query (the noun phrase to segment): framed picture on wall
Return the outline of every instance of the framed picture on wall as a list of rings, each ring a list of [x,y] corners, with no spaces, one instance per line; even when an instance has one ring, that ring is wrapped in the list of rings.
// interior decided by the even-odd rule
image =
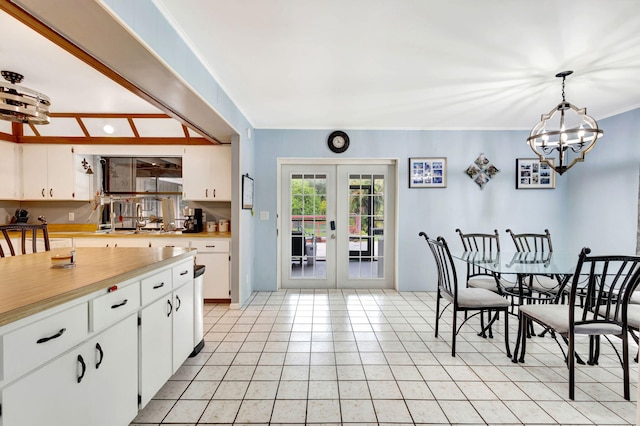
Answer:
[[[555,188],[555,171],[548,164],[537,159],[529,158],[518,158],[516,161],[516,189],[551,189]],[[547,159],[554,165],[555,165],[554,159]]]
[[[242,209],[253,209],[254,199],[254,181],[248,174],[242,175]]]
[[[409,188],[442,188],[446,187],[446,158],[442,157],[437,158],[422,157],[418,158],[409,158]]]

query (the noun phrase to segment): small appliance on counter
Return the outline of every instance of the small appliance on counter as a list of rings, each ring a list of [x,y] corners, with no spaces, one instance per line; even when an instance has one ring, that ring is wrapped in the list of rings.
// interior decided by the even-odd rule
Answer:
[[[27,222],[29,218],[28,213],[28,211],[24,209],[16,209],[14,216],[14,217],[11,218],[11,223],[27,223]]]
[[[203,224],[203,213],[201,208],[192,209],[190,208],[184,208],[183,213],[186,218],[184,222],[184,228],[183,233],[196,233],[203,232],[204,227]]]

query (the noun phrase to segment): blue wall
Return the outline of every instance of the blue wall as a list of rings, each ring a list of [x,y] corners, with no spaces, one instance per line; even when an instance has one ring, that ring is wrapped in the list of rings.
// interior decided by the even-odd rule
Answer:
[[[349,131],[352,146],[342,155],[331,154],[326,145],[326,138],[330,131],[314,130],[258,130],[255,145],[256,167],[256,211],[270,211],[270,221],[257,221],[255,227],[255,264],[256,278],[253,290],[275,290],[277,286],[276,217],[277,157],[322,158],[387,158],[398,159],[399,174],[398,203],[398,289],[402,291],[431,290],[435,289],[435,276],[424,239],[418,238],[418,232],[424,231],[433,236],[443,235],[455,249],[460,245],[455,229],[459,227],[466,232],[499,230],[504,244],[511,244],[506,238],[505,229],[510,227],[517,231],[550,229],[559,250],[563,247],[563,213],[567,207],[567,182],[559,177],[555,190],[515,190],[515,158],[531,158],[531,152],[525,142],[528,131]],[[448,157],[448,186],[443,189],[408,189],[408,157]],[[463,171],[483,152],[501,172],[481,190]]]

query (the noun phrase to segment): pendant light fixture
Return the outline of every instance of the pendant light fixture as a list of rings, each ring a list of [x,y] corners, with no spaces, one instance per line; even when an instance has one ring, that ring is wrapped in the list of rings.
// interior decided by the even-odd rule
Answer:
[[[21,123],[42,124],[49,124],[50,120],[49,113],[50,99],[45,95],[17,84],[23,80],[23,75],[10,71],[2,70],[0,73],[7,82],[0,81],[0,119]]]
[[[543,114],[539,123],[533,128],[527,141],[531,148],[541,161],[546,163],[561,175],[575,164],[584,161],[585,156],[595,145],[599,137],[603,135],[603,130],[599,129],[596,120],[587,115],[586,108],[580,109],[565,100],[565,79],[574,71],[562,71],[555,76],[562,79],[562,101],[547,114]]]

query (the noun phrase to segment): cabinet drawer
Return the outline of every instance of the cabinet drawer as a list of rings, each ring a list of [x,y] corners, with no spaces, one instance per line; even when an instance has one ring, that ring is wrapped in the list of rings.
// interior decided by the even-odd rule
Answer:
[[[173,276],[173,288],[175,289],[179,287],[183,284],[193,279],[193,258],[177,265],[172,268]]]
[[[141,280],[141,286],[142,306],[146,305],[164,295],[172,291],[172,269],[167,269],[165,270],[145,279]]]
[[[40,320],[2,336],[3,376],[5,380],[21,375],[50,360],[77,344],[88,336],[88,303],[83,303],[70,308]]]
[[[107,293],[90,301],[90,323],[91,331],[95,331],[103,329],[132,313],[136,312],[140,306],[140,282],[134,283]]]
[[[193,241],[192,239],[191,246],[193,248],[197,248],[197,251],[203,253],[208,252],[225,253],[229,253],[230,249],[230,242],[227,240],[213,240]]]

